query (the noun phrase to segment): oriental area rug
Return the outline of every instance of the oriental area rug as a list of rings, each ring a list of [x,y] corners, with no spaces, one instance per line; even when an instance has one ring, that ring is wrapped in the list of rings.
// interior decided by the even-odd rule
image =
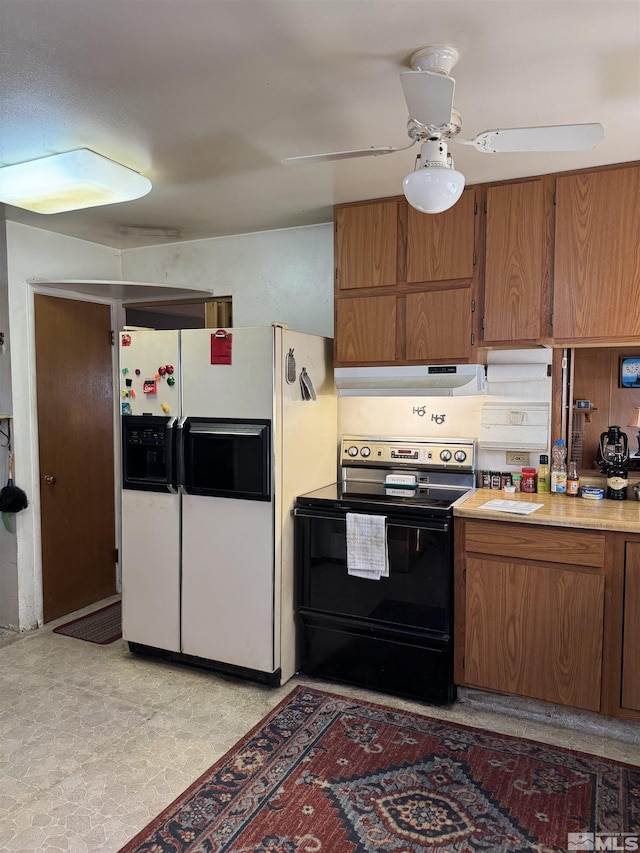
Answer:
[[[119,853],[393,853],[505,853],[514,851],[625,850],[625,841],[640,833],[640,768],[565,749],[463,726],[299,686],[247,735]],[[594,835],[603,833],[607,846],[594,846]]]

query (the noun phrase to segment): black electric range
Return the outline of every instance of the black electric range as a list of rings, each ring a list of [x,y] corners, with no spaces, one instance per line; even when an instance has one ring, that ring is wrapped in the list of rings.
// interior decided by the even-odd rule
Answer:
[[[340,481],[296,498],[295,508],[297,609],[300,672],[442,704],[450,703],[455,696],[453,668],[453,504],[474,488],[475,442],[467,439],[434,440],[344,436],[341,442]],[[372,522],[377,550],[370,557],[379,571],[367,571],[369,528]],[[364,541],[365,564],[362,572],[362,553],[357,554],[359,570],[354,572],[354,551],[361,550]]]

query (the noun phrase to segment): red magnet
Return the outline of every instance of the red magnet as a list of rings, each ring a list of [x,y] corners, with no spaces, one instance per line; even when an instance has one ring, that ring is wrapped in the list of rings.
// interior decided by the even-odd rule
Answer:
[[[123,347],[126,346],[130,346],[131,344],[131,335],[127,333],[123,333],[121,336],[121,344]]]
[[[174,373],[174,369],[173,365],[169,365],[171,364],[167,365],[166,366],[166,370],[167,374],[171,375]]]
[[[161,377],[164,376],[167,371],[165,366],[159,366],[158,371],[158,373]]]

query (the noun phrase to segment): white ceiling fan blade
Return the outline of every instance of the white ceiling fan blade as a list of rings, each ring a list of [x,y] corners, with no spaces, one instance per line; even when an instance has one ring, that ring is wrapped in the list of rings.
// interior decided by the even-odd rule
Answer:
[[[495,153],[544,151],[586,151],[595,147],[604,137],[604,130],[600,123],[584,124],[546,126],[527,128],[497,129],[483,132],[471,140],[457,139],[459,143],[472,145],[482,152]]]
[[[409,112],[409,117],[427,127],[439,127],[450,124],[455,85],[455,79],[438,72],[424,71],[409,71],[400,73],[400,78]]]
[[[406,150],[416,144],[414,139],[409,145],[397,148],[391,147],[373,147],[362,149],[357,149],[335,152],[331,152],[282,158],[281,163],[286,165],[293,164],[300,164],[320,162],[324,162],[370,156],[376,156],[393,153],[400,151]]]

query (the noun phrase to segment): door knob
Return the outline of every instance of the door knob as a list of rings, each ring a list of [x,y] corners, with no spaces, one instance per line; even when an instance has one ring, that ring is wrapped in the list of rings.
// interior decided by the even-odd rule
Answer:
[[[53,485],[56,481],[56,477],[53,475],[46,475],[45,474],[44,479],[45,484],[49,485]]]

